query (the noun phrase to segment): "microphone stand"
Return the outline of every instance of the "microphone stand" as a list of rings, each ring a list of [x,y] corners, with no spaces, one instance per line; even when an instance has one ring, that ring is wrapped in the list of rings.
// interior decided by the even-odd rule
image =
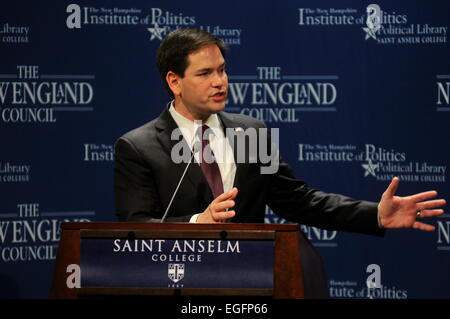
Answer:
[[[181,177],[175,190],[167,207],[163,216],[160,221],[160,223],[163,223],[164,222],[171,207],[173,201],[175,197],[187,171],[187,170],[192,162],[193,159],[195,154],[199,151],[199,146],[197,142],[193,144],[193,150],[192,155],[188,164],[187,164],[185,169]]]

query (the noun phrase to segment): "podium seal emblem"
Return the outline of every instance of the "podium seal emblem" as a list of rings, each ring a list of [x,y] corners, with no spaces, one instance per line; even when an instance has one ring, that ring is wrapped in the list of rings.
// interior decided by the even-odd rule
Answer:
[[[172,264],[168,264],[168,277],[175,283],[176,283],[185,277],[184,276],[185,265],[180,263],[170,263]]]

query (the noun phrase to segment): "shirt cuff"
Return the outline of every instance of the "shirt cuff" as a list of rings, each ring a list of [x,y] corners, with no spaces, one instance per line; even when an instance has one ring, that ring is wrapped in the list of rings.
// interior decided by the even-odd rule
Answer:
[[[189,223],[196,223],[197,219],[200,214],[195,214],[190,218]]]

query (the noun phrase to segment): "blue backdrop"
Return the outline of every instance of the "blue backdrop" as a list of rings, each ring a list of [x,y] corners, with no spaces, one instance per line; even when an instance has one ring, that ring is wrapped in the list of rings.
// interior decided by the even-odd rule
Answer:
[[[370,1],[285,1],[283,5],[258,1],[228,1],[217,6],[205,1],[55,1],[31,2],[21,1],[3,1],[0,7],[0,192],[0,298],[46,298],[49,293],[61,221],[115,221],[113,195],[113,144],[119,136],[159,115],[169,99],[162,86],[155,65],[155,52],[163,37],[172,30],[182,27],[202,28],[222,38],[231,47],[227,61],[230,86],[228,111],[247,114],[265,120],[269,127],[280,128],[280,148],[285,160],[291,164],[299,178],[305,180],[313,187],[377,202],[393,176],[400,176],[399,196],[431,189],[439,190],[440,197],[449,198],[450,83],[449,40],[450,3],[446,1],[376,1],[379,11],[370,11]],[[428,233],[411,230],[388,231],[384,238],[301,227],[325,259],[331,298],[450,298],[450,214],[429,220],[437,231]],[[365,284],[374,264],[379,271],[382,287],[369,294]],[[267,210],[267,222],[284,222]]]

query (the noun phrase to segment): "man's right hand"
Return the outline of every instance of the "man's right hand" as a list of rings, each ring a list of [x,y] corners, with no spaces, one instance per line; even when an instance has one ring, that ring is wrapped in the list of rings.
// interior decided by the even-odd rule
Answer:
[[[227,192],[220,195],[210,203],[206,210],[197,217],[197,223],[220,223],[225,221],[235,216],[235,210],[227,210],[235,206],[234,198],[237,196],[238,190],[237,188],[233,188]]]

